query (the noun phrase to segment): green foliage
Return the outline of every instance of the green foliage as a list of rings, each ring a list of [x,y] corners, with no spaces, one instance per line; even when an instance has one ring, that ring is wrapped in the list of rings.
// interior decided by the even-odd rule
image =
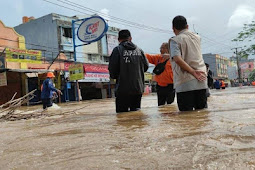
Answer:
[[[250,81],[255,81],[255,70],[253,70],[249,75],[248,77]]]
[[[244,24],[243,31],[239,32],[237,38],[233,39],[232,41],[240,42],[245,41],[251,42],[254,41],[255,35],[255,21],[251,21],[253,22],[249,24]],[[249,54],[254,54],[255,52],[255,44],[252,45],[248,47],[245,46],[243,50],[241,52],[240,56],[242,57],[246,57],[247,55],[247,58]]]

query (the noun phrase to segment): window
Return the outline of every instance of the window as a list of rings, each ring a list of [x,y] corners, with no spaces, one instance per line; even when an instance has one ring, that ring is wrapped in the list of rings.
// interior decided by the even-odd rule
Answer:
[[[92,55],[90,54],[88,54],[88,60],[91,61],[92,61]]]
[[[31,60],[37,60],[37,57],[35,56],[31,56]]]
[[[74,53],[72,52],[64,52],[64,53],[68,60],[69,59],[74,59]]]
[[[68,38],[72,38],[72,29],[70,28],[63,28],[62,26],[62,34],[63,36]]]
[[[24,59],[24,55],[19,55],[19,59]]]
[[[30,56],[25,56],[25,60],[26,59],[30,60],[31,59]]]
[[[18,59],[18,55],[14,54],[12,54],[12,58],[14,59]]]
[[[109,57],[108,56],[104,56],[104,62],[108,62],[107,63],[109,62]]]

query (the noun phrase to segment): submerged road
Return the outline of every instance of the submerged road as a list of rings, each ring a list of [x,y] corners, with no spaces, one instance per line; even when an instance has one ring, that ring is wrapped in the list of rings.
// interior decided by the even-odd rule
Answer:
[[[178,113],[178,108],[176,102],[171,105],[167,105],[162,107],[157,107],[157,100],[156,95],[144,96],[142,100],[142,110],[140,111],[120,114],[116,114],[114,100],[110,99],[85,101],[78,103],[65,103],[60,105],[60,109],[53,108],[48,111],[51,116],[45,116],[34,119],[27,120],[9,121],[0,122],[0,169],[112,169],[233,169],[255,169],[255,88],[251,87],[244,87],[242,88],[228,88],[224,90],[212,90],[211,95],[208,99],[209,108],[201,111],[197,111]],[[29,112],[37,110],[41,111],[41,106],[33,106],[31,107],[22,107],[22,111]]]

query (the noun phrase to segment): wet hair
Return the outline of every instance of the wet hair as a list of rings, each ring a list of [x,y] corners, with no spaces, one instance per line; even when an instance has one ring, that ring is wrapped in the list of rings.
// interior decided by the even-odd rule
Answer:
[[[131,38],[131,34],[129,30],[126,29],[124,30],[119,31],[118,38],[120,40],[125,40],[129,38],[130,36]]]
[[[173,19],[172,23],[174,28],[178,30],[181,30],[186,29],[187,25],[187,21],[185,17],[180,15],[178,16],[177,16]]]

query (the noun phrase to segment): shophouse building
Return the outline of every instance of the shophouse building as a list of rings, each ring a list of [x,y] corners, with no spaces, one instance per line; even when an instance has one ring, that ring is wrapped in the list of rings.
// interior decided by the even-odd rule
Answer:
[[[64,78],[61,80],[65,80],[69,75],[68,71],[69,65],[73,63],[74,61],[73,35],[72,22],[74,20],[86,18],[91,16],[76,16],[70,17],[53,13],[42,17],[25,22],[15,27],[15,29],[18,33],[23,35],[28,43],[27,48],[40,50],[47,61],[53,62],[57,58],[59,53],[64,53],[67,59],[66,61],[61,61],[65,66],[62,72],[64,72]],[[114,94],[114,82],[111,83],[108,68],[109,56],[114,47],[118,45],[118,41],[117,38],[119,29],[110,26],[105,36],[100,40],[96,42],[76,48],[76,62],[84,64],[85,74],[83,79],[79,80],[79,83],[82,99],[90,99],[112,97]],[[77,100],[77,95],[75,98],[75,83],[70,81],[71,85],[69,87],[68,100]],[[83,44],[75,35],[75,44]],[[74,32],[76,32],[79,26],[78,22],[74,27]]]
[[[203,57],[204,61],[210,65],[210,69],[213,73],[213,77],[216,79],[227,79],[228,77],[228,71],[227,71],[229,63],[229,59],[218,54],[213,54],[209,53],[207,54],[203,54]]]

